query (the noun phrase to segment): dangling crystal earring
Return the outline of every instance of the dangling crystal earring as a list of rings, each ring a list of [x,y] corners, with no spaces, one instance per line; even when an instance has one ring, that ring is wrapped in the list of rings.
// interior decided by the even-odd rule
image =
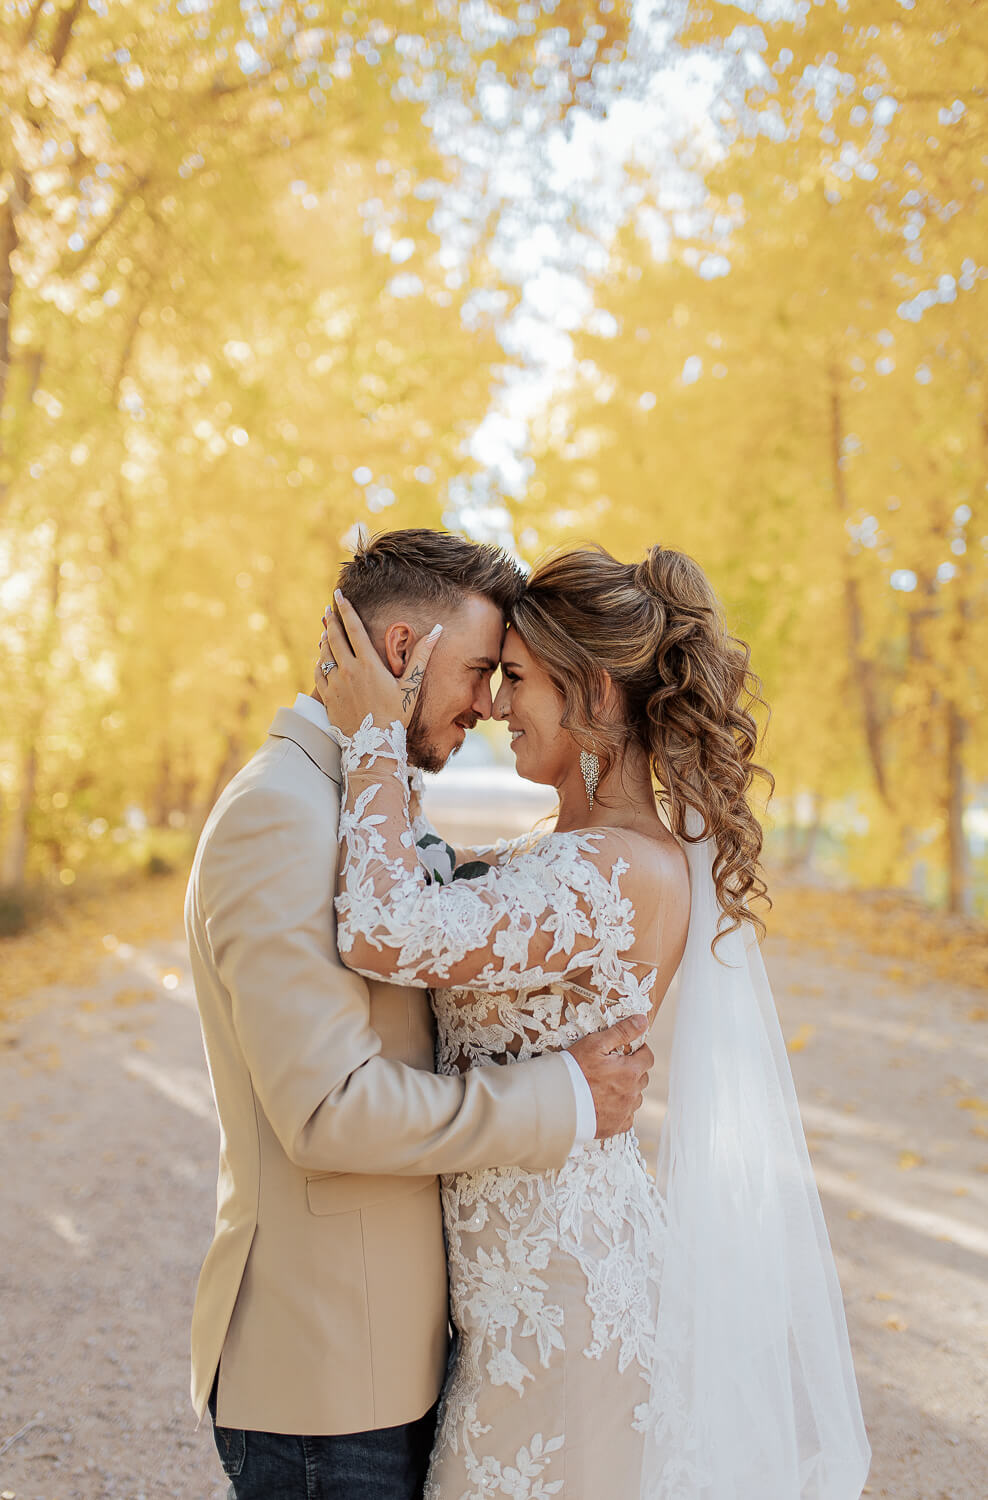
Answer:
[[[600,762],[595,752],[582,750],[580,754],[580,766],[584,781],[590,810],[592,811],[594,803],[596,790],[600,779]]]

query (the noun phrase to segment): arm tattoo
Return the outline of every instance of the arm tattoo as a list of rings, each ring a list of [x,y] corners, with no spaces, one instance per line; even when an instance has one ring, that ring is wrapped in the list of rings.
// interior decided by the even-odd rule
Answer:
[[[402,710],[406,712],[417,696],[425,670],[420,666],[416,666],[408,682],[403,685],[402,696]]]

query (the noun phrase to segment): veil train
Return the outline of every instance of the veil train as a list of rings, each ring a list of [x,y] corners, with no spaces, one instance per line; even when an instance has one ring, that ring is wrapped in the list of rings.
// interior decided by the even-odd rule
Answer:
[[[836,1270],[803,1132],[789,1062],[761,953],[751,929],[730,932],[710,952],[720,916],[712,871],[715,843],[709,839],[686,844],[693,902],[686,948],[678,974],[678,1002],[671,1049],[668,1106],[659,1147],[657,1179],[667,1213],[658,1253],[661,1263],[651,1398],[637,1413],[646,1441],[640,1500],[859,1500],[870,1461]]]

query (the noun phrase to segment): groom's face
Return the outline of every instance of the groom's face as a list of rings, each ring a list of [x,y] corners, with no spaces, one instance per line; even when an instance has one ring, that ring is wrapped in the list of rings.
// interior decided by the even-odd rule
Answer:
[[[492,710],[491,678],[498,665],[505,624],[501,611],[495,604],[480,595],[468,595],[456,610],[442,617],[443,631],[431,657],[419,699],[408,728],[408,750],[411,763],[431,772],[438,771],[462,745],[467,731],[481,719],[489,718]]]

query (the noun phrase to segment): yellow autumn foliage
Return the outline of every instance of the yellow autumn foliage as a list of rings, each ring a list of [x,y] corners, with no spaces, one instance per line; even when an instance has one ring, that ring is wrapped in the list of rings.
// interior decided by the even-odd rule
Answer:
[[[771,855],[794,866],[821,860],[862,886],[909,887],[961,914],[985,905],[988,400],[983,67],[988,11],[957,4],[779,7],[691,3],[675,36],[626,0],[563,0],[538,6],[381,3],[247,5],[227,0],[188,13],[139,0],[127,5],[0,6],[0,568],[0,888],[39,879],[68,887],[87,864],[118,865],[147,836],[188,841],[219,788],[260,739],[274,707],[308,684],[321,610],[356,526],[454,525],[512,542],[527,560],[547,546],[594,538],[632,560],[655,540],[687,549],[705,565],[762,678],[773,713],[763,755],[779,778]],[[980,974],[972,940],[958,938],[949,960]],[[662,98],[683,102],[679,124]]]

